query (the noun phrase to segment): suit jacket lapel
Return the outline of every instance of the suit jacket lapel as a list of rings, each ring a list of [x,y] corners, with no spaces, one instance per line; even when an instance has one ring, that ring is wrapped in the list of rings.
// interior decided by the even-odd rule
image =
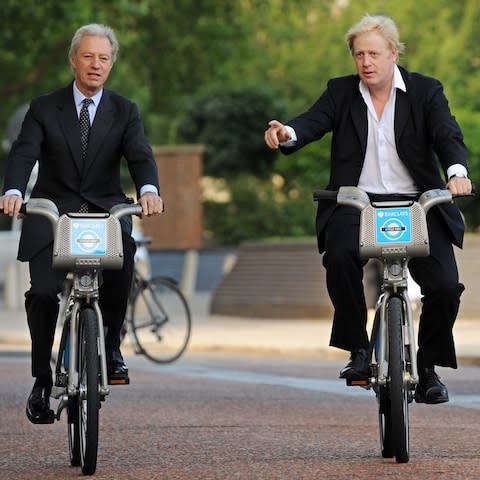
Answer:
[[[396,146],[399,151],[400,139],[409,119],[413,119],[415,117],[410,115],[411,107],[411,84],[409,81],[408,76],[406,71],[400,67],[401,73],[404,79],[407,90],[406,93],[398,89],[396,93],[395,113],[394,126]]]
[[[351,114],[352,118],[362,149],[362,159],[364,158],[367,146],[368,128],[367,108],[362,96],[357,86],[353,96],[351,106]]]
[[[88,171],[100,148],[103,143],[108,132],[109,131],[114,120],[113,109],[110,99],[109,91],[104,90],[101,100],[97,108],[94,121],[91,127],[89,138],[87,154],[84,167],[85,168],[84,172]]]
[[[72,83],[71,85],[61,91],[59,99],[57,103],[57,107],[60,125],[63,130],[67,143],[70,149],[73,160],[80,172],[82,169],[81,147],[80,130],[78,118],[73,96]]]

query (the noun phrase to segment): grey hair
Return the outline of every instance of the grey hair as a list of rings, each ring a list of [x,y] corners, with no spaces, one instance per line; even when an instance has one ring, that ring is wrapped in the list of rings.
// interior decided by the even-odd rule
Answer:
[[[74,57],[77,53],[80,42],[83,36],[93,36],[106,37],[110,42],[112,49],[112,65],[116,60],[117,55],[119,48],[119,44],[115,34],[113,30],[109,27],[105,25],[97,24],[89,24],[81,27],[76,31],[72,39],[70,48],[69,53],[69,58]]]
[[[382,35],[386,40],[391,48],[393,48],[397,50],[400,55],[405,51],[405,45],[401,42],[398,29],[394,21],[390,17],[383,15],[373,15],[365,14],[357,24],[350,28],[350,30],[346,33],[345,38],[350,50],[353,55],[353,46],[355,38],[360,34],[373,31],[376,31]]]

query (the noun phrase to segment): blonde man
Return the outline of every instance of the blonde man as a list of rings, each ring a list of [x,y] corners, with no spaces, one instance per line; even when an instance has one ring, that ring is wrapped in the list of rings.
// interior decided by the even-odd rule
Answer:
[[[404,48],[394,21],[390,17],[366,15],[346,33],[346,38],[356,69],[356,74],[329,80],[326,89],[310,109],[283,124],[276,120],[270,121],[264,137],[267,145],[288,155],[332,132],[330,179],[327,189],[336,190],[341,186],[354,185],[368,192],[373,200],[417,197],[423,191],[434,188],[448,188],[454,195],[471,193],[471,186],[467,169],[467,152],[460,127],[451,113],[441,84],[438,80],[408,71],[396,63]],[[431,243],[430,257],[413,259],[410,263],[411,276],[420,285],[423,296],[423,307],[420,320],[418,360],[420,377],[415,401],[431,404],[448,402],[448,392],[435,371],[435,365],[456,368],[457,364],[452,331],[464,286],[460,283],[452,244],[462,247],[464,226],[460,212],[454,204],[437,206],[430,212],[428,220]],[[341,378],[352,379],[363,378],[368,372],[368,356],[369,342],[366,330],[367,310],[362,286],[363,262],[358,253],[359,213],[353,207],[333,206],[331,202],[319,202],[316,223],[319,249],[327,272],[327,288],[335,310],[330,345],[350,352],[350,361],[340,373]]]

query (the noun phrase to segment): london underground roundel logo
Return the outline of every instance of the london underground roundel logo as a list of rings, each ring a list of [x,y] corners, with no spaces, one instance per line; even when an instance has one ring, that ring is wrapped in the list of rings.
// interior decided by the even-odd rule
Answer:
[[[85,253],[93,253],[97,248],[101,240],[97,233],[92,230],[85,230],[80,233],[76,239],[76,242],[80,250]]]
[[[386,220],[382,227],[382,231],[387,239],[394,241],[400,241],[406,230],[405,224],[400,220],[396,218]]]

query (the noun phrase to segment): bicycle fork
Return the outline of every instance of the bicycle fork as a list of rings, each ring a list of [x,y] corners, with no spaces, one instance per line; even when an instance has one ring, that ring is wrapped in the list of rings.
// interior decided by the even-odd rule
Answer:
[[[382,296],[378,307],[379,311],[379,324],[377,334],[379,338],[377,345],[377,371],[372,380],[382,386],[386,385],[389,377],[388,366],[388,354],[387,349],[388,344],[387,307],[390,298],[395,295],[399,297],[402,301],[404,315],[403,332],[404,345],[408,348],[410,367],[410,371],[406,369],[404,376],[404,385],[407,387],[414,387],[418,382],[418,371],[417,364],[415,335],[412,306],[405,287],[399,287],[395,293],[388,290]]]
[[[96,314],[98,335],[97,340],[97,346],[100,364],[99,393],[102,398],[110,393],[108,386],[108,379],[106,359],[105,338],[102,313],[98,301],[98,297],[93,296],[90,302],[86,303],[82,303],[78,301],[74,302],[71,312],[68,314],[69,318],[66,322],[68,325],[68,335],[62,335],[60,351],[62,354],[58,356],[57,360],[56,375],[56,380],[55,384],[52,388],[51,396],[60,400],[57,411],[56,417],[59,421],[62,410],[67,406],[69,397],[81,394],[78,387],[79,382],[78,359],[78,337],[80,312],[81,308],[93,308]],[[64,365],[68,373],[66,376],[60,372],[62,363],[65,358],[64,354],[68,347],[68,365]]]

